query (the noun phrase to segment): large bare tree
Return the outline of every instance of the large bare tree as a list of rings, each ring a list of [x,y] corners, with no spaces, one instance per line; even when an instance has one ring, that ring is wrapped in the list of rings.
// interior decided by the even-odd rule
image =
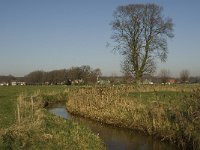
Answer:
[[[164,18],[162,12],[163,8],[155,4],[131,4],[126,6],[119,6],[114,12],[114,19],[111,23],[114,32],[112,37],[117,44],[113,50],[118,52],[124,56],[124,60],[122,64],[122,70],[131,73],[134,77],[135,81],[137,82],[141,81],[143,73],[151,73],[155,71],[156,65],[156,58],[159,58],[162,62],[166,61],[168,51],[167,50],[167,38],[173,38],[173,26],[172,19],[168,18]]]

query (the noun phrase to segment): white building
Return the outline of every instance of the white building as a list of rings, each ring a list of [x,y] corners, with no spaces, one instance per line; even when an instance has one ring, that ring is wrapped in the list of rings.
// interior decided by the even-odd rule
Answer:
[[[16,81],[12,81],[11,84],[12,86],[16,86],[17,84],[17,82]]]
[[[0,86],[8,86],[10,84],[6,82],[2,82],[1,84],[0,82]]]

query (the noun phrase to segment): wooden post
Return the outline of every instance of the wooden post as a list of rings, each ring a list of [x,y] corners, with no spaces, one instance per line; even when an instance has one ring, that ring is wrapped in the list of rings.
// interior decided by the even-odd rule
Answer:
[[[20,125],[20,111],[19,104],[17,104],[17,110],[18,122]]]
[[[31,100],[32,112],[32,116],[33,114],[34,108],[33,97],[31,95]]]

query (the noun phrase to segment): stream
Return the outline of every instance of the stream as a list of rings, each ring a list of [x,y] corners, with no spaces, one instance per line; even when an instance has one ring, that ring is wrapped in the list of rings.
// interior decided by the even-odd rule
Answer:
[[[178,149],[175,144],[171,144],[164,142],[162,142],[158,139],[156,139],[151,136],[146,135],[142,133],[134,131],[127,129],[120,128],[109,125],[104,124],[94,121],[81,117],[72,115],[68,112],[64,103],[58,103],[60,104],[55,104],[49,107],[48,111],[56,115],[64,118],[70,120],[83,124],[89,128],[102,139],[105,145],[108,150],[174,150]]]

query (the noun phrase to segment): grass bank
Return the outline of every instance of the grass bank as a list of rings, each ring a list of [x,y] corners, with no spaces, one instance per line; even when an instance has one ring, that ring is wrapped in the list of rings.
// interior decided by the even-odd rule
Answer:
[[[27,93],[25,94],[30,95],[34,93],[35,91],[39,91],[43,93],[62,92],[67,88],[64,86],[0,86],[0,129],[8,128],[10,126],[16,121],[15,118],[16,108],[17,102],[16,100],[18,96],[22,93]]]
[[[23,94],[19,95],[15,103],[14,116],[14,123],[7,128],[2,128],[0,131],[0,149],[62,149],[79,150],[86,149],[84,150],[92,149],[90,150],[97,149],[105,149],[103,144],[99,137],[93,134],[90,130],[83,126],[73,122],[63,119],[51,114],[45,109],[43,107],[44,101],[48,101],[48,103],[52,103],[60,101],[66,100],[68,91],[60,92],[55,91],[47,92],[41,92],[41,91],[33,93],[32,92],[33,89],[29,89],[31,94]]]
[[[133,87],[135,86],[99,87],[93,87],[77,89],[72,89],[69,93],[69,99],[67,102],[67,107],[69,112],[83,116],[101,122],[117,126],[141,131],[154,136],[170,142],[176,143],[183,149],[200,149],[200,126],[199,128],[200,120],[200,91],[197,86],[185,85],[180,85],[176,86],[141,86]]]

